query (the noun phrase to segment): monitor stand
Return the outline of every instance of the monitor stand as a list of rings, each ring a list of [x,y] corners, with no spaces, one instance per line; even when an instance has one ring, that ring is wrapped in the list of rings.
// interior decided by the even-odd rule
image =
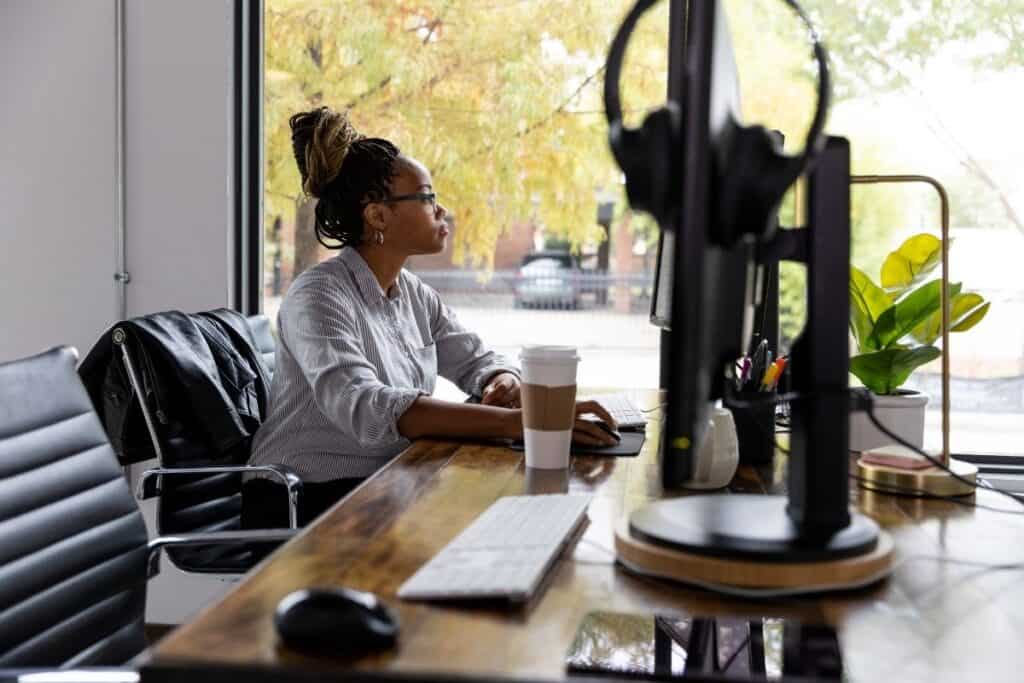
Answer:
[[[790,453],[788,460],[788,496],[762,495],[701,495],[662,500],[640,507],[616,533],[616,548],[620,562],[637,571],[718,588],[763,588],[813,592],[851,588],[876,582],[891,572],[893,548],[891,538],[871,519],[850,510],[848,351],[850,228],[849,142],[842,138],[830,137],[808,181],[806,230],[780,230],[763,251],[763,258],[807,263],[807,325],[791,352],[792,391],[807,399],[791,401]]]
[[[854,513],[849,525],[823,543],[806,544],[789,519],[786,496],[738,494],[692,496],[654,502],[638,509],[630,517],[629,522],[616,529],[615,544],[618,561],[630,570],[645,575],[670,579],[728,593],[741,593],[745,590],[787,593],[816,593],[852,589],[870,585],[888,576],[892,568],[893,540],[868,517]]]

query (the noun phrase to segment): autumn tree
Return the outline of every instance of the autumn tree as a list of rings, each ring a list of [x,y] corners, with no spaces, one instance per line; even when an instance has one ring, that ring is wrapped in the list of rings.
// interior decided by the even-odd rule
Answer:
[[[347,111],[356,128],[365,134],[388,138],[431,169],[438,195],[454,216],[454,260],[489,268],[498,236],[518,221],[532,218],[550,234],[577,244],[600,237],[596,223],[596,191],[618,187],[618,173],[609,153],[600,98],[605,56],[612,33],[630,3],[601,0],[551,0],[545,3],[504,0],[333,1],[268,0],[266,7],[266,225],[282,214],[295,224],[295,271],[299,271],[319,259],[309,225],[311,206],[299,193],[300,185],[292,155],[287,120],[292,113],[322,104]],[[625,94],[636,111],[663,100],[665,87],[668,5],[644,20],[628,57]]]
[[[489,268],[498,237],[519,221],[535,220],[548,234],[577,246],[602,239],[595,218],[597,193],[619,188],[620,175],[609,155],[600,95],[607,47],[631,0],[332,0],[266,0],[266,226],[294,225],[295,270],[299,271],[321,258],[310,227],[312,205],[301,196],[286,121],[293,112],[324,104],[348,111],[359,131],[391,139],[431,169],[439,195],[455,216],[454,259],[459,263]],[[949,44],[970,45],[979,69],[1010,69],[1024,64],[1024,0],[880,0],[876,2],[805,0],[830,49],[837,103],[887,92],[915,94],[916,75]],[[812,113],[815,84],[807,32],[789,9],[775,0],[726,0],[742,85],[744,118],[782,131],[792,152],[801,143]],[[637,125],[646,108],[662,102],[666,88],[668,1],[647,14],[631,42],[622,85],[628,124]],[[853,194],[854,259],[869,264],[887,252],[887,231],[904,223],[906,203],[882,190]],[[945,140],[975,185],[987,190],[1013,226],[1021,225],[1000,179],[971,151],[947,134]],[[873,130],[852,130],[854,172],[866,173],[901,165]],[[788,332],[797,331],[803,295],[799,279],[792,279],[783,292]],[[791,198],[783,205],[782,223],[795,224]],[[941,135],[944,124],[938,111],[930,123]]]

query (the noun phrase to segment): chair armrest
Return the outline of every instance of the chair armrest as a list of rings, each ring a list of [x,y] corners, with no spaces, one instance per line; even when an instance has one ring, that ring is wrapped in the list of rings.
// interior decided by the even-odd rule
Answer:
[[[295,529],[266,529],[264,530],[250,530],[181,534],[162,536],[149,541],[147,563],[149,579],[159,573],[159,555],[162,548],[170,546],[225,545],[241,545],[256,542],[288,541],[299,532]]]
[[[298,528],[298,510],[302,489],[302,481],[292,469],[284,465],[246,465],[228,466],[157,468],[148,469],[141,475],[137,490],[137,499],[144,500],[160,494],[160,477],[168,475],[266,472],[281,480],[287,489],[289,510],[289,528],[294,529]]]
[[[100,683],[137,683],[141,680],[139,672],[128,668],[106,667],[81,667],[83,668],[56,670],[42,669],[6,670],[0,671],[0,683],[81,683],[85,681]]]

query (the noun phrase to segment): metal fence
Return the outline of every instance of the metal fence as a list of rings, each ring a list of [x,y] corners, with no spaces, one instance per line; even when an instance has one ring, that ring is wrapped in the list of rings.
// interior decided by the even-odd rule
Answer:
[[[415,273],[425,282],[441,293],[449,305],[485,306],[491,308],[557,309],[564,310],[612,310],[629,313],[646,313],[650,310],[654,273],[644,272],[623,274],[580,271],[524,274],[514,270],[491,271],[449,270],[424,270]]]

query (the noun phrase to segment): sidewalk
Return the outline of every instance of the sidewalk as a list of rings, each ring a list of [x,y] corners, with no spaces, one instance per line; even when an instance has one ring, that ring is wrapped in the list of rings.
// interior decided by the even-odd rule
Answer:
[[[580,386],[610,388],[657,388],[659,375],[659,329],[650,324],[646,315],[591,311],[570,311],[458,308],[456,314],[461,322],[481,336],[488,346],[516,362],[521,346],[528,344],[552,344],[576,346],[582,359],[578,370],[577,381]]]

